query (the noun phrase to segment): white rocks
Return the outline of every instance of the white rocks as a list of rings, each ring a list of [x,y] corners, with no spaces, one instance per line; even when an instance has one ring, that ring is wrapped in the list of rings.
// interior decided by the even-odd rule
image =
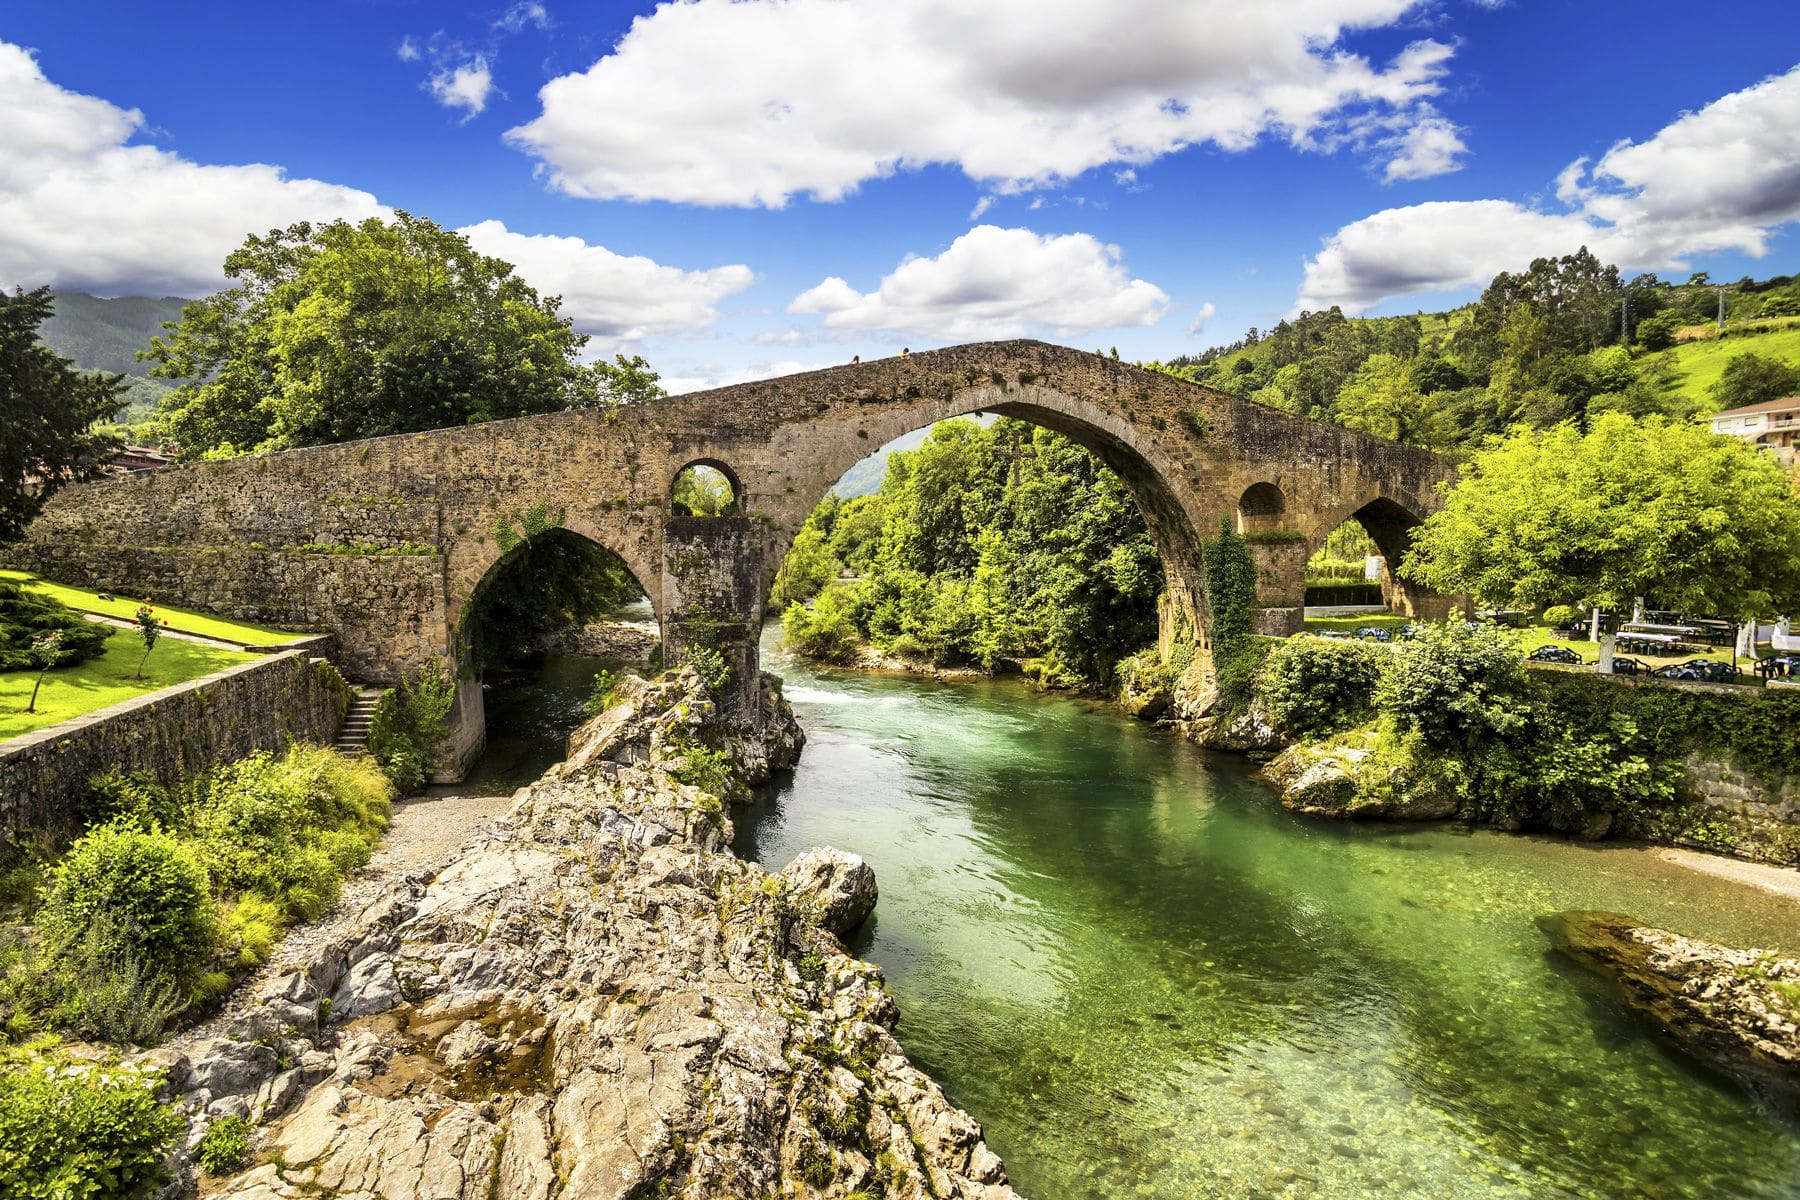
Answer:
[[[728,853],[729,825],[717,800],[673,779],[667,766],[701,735],[711,707],[692,674],[624,685],[625,708],[595,720],[572,740],[576,758],[520,793],[507,818],[479,832],[437,879],[413,879],[295,972],[272,981],[262,1011],[311,1012],[330,999],[324,1030],[283,1030],[274,1047],[208,1042],[192,1073],[213,1085],[190,1100],[240,1105],[264,1123],[258,1144],[289,1166],[253,1169],[208,1194],[266,1200],[319,1192],[410,1200],[573,1197],[618,1200],[634,1195],[740,1198],[884,1191],[889,1197],[1013,1197],[998,1159],[982,1142],[978,1125],[908,1063],[890,1031],[898,1015],[874,967],[847,958],[832,936],[863,920],[877,893],[872,871],[856,857],[826,850],[795,861],[788,886]],[[775,756],[798,739],[777,729]]]
[[[878,889],[873,869],[859,856],[829,847],[820,847],[803,852],[782,869],[781,876],[788,881],[796,898],[813,906],[818,913],[818,925],[841,938],[858,928],[873,910],[878,898]]]

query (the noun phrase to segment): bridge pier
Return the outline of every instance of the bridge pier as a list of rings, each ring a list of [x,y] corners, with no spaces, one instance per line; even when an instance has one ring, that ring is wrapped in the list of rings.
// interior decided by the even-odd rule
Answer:
[[[761,722],[759,641],[762,623],[765,564],[771,553],[769,532],[762,522],[747,516],[696,517],[666,516],[663,541],[662,624],[665,667],[672,669],[718,656],[727,674],[713,696],[727,725],[743,732],[760,733]]]
[[[1285,637],[1302,631],[1304,616],[1304,583],[1308,551],[1304,540],[1298,533],[1281,532],[1270,534],[1248,533],[1246,541],[1257,571],[1256,605],[1253,615],[1253,632],[1262,636]]]

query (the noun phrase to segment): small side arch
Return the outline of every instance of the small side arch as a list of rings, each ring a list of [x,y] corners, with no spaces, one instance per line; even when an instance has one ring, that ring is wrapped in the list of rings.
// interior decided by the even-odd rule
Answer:
[[[723,461],[713,458],[701,458],[686,463],[672,477],[668,491],[668,507],[671,514],[677,516],[702,517],[735,516],[744,512],[742,484],[736,473]]]
[[[1240,497],[1237,508],[1237,524],[1239,533],[1246,535],[1271,532],[1284,528],[1287,523],[1287,499],[1278,486],[1267,482],[1258,482],[1247,488]]]

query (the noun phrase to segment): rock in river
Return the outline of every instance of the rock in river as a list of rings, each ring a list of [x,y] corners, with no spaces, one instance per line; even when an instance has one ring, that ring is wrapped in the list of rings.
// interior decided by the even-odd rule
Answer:
[[[1755,1095],[1782,1111],[1793,1112],[1800,1104],[1800,963],[1768,951],[1729,948],[1645,926],[1617,913],[1562,912],[1539,919],[1559,952],[1612,981],[1627,1006],[1653,1023],[1685,1052],[1744,1084]]]
[[[804,898],[817,909],[819,926],[839,936],[847,935],[861,925],[873,909],[879,897],[874,870],[859,856],[829,847],[810,849],[799,855],[782,870],[781,875],[788,881],[796,896]]]

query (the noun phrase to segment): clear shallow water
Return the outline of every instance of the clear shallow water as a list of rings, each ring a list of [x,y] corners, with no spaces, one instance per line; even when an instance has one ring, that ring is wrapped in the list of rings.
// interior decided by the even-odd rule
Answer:
[[[904,1015],[899,1034],[912,1057],[981,1121],[1019,1189],[1038,1200],[1096,1197],[1800,1197],[1800,1135],[1662,1049],[1592,981],[1551,960],[1533,918],[1558,908],[1608,908],[1716,941],[1800,950],[1800,916],[1791,902],[1682,870],[1645,854],[1494,834],[1312,823],[1285,814],[1240,760],[1208,754],[1091,704],[1002,684],[964,686],[823,670],[765,647],[765,661],[782,675],[810,739],[800,768],[737,819],[739,852],[777,868],[805,847],[826,842],[864,855],[877,869],[883,898],[852,950],[882,965]]]

